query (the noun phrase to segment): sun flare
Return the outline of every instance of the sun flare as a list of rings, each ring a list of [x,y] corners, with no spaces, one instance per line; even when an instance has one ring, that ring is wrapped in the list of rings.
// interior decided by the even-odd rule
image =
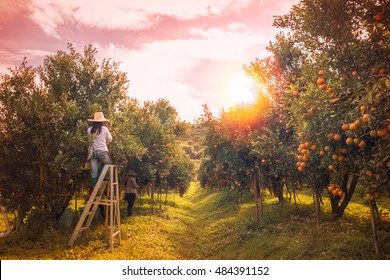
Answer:
[[[240,74],[236,76],[231,80],[231,81],[229,89],[229,101],[231,105],[234,105],[247,104],[255,102],[257,93],[255,81],[246,75],[244,74]]]

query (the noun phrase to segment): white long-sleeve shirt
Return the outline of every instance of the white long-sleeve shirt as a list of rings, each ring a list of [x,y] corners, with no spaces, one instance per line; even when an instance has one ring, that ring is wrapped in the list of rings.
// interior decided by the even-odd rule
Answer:
[[[127,179],[125,188],[124,193],[133,193],[138,194],[138,189],[140,188],[136,182],[136,178],[131,176]]]
[[[92,146],[94,151],[108,151],[108,149],[107,144],[111,142],[112,140],[112,136],[107,127],[103,126],[101,128],[101,132],[100,134],[95,136],[93,141]],[[90,135],[92,127],[89,127],[87,131]]]

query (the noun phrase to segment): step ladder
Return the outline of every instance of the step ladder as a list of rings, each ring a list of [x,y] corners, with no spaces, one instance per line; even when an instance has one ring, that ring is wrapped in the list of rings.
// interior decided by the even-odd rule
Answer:
[[[103,169],[93,190],[81,216],[69,241],[67,246],[71,247],[84,230],[89,229],[99,205],[104,205],[108,207],[108,211],[106,211],[106,221],[105,225],[107,226],[107,218],[109,222],[110,248],[111,253],[113,249],[114,237],[118,237],[118,243],[119,245],[121,240],[120,217],[120,201],[118,177],[118,169],[116,165],[110,165],[106,164]],[[109,175],[109,181],[104,180],[108,173]]]

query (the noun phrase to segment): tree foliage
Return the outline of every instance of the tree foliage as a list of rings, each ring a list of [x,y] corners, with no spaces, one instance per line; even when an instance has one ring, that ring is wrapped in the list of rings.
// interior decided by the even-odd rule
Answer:
[[[166,176],[170,176],[172,182],[189,183],[188,177],[192,169],[191,165],[178,166],[185,156],[176,149],[174,143],[177,135],[181,130],[177,112],[164,98],[154,102],[146,102],[142,107],[137,100],[127,96],[128,84],[127,75],[119,70],[119,63],[106,59],[99,64],[95,57],[98,51],[88,44],[81,53],[76,52],[72,44],[68,44],[67,51],[59,51],[54,55],[47,56],[41,66],[35,68],[28,65],[26,58],[21,64],[0,77],[0,147],[0,179],[2,203],[9,211],[18,210],[20,221],[31,222],[35,218],[49,220],[62,214],[74,194],[90,184],[90,171],[83,168],[87,154],[87,120],[97,111],[103,111],[106,117],[112,121],[110,127],[114,140],[109,148],[113,162],[119,166],[124,173],[129,167],[138,171],[143,182],[150,182],[158,169]]]

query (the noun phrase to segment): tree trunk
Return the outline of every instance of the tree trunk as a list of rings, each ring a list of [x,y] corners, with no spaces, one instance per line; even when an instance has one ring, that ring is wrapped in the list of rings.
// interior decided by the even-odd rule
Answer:
[[[253,178],[253,186],[255,198],[256,212],[256,223],[258,229],[259,227],[259,210],[258,195],[259,197],[258,192],[258,190],[256,182],[256,175],[254,175]]]
[[[340,197],[338,197],[330,196],[331,202],[332,212],[335,217],[338,218],[342,217],[342,216],[352,197],[357,185],[359,176],[355,176],[353,173],[348,175],[348,174],[344,176],[343,181],[341,187],[344,193],[344,197],[342,201]]]
[[[377,229],[376,216],[374,208],[374,205],[375,201],[370,200],[369,203],[371,215],[371,223],[373,234],[374,243],[375,253],[378,254],[379,254],[379,246]]]

